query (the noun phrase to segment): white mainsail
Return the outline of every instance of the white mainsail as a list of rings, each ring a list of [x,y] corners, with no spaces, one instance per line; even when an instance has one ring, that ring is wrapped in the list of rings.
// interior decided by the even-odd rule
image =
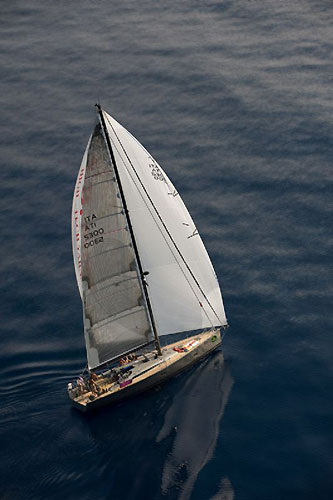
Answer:
[[[85,336],[89,369],[94,368],[130,350],[146,344],[152,340],[152,323],[155,322],[159,336],[227,324],[219,286],[213,267],[193,221],[177,191],[163,170],[141,144],[123,127],[107,113],[100,111],[101,123],[97,125],[90,139],[82,161],[74,192],[72,215],[72,234],[75,271],[83,303]],[[112,161],[115,162],[135,241],[131,237],[124,209],[122,197]],[[135,244],[145,277],[149,297],[145,299],[144,286],[134,248]],[[150,298],[153,318],[146,305]]]
[[[127,351],[143,345],[152,340],[151,330],[137,269],[135,257],[119,192],[110,158],[100,125],[98,123],[89,142],[80,170],[73,201],[73,243],[75,268],[83,303],[85,336],[89,369],[94,368]],[[80,210],[77,199],[79,194],[82,201]],[[84,171],[84,180],[82,188],[82,175]]]

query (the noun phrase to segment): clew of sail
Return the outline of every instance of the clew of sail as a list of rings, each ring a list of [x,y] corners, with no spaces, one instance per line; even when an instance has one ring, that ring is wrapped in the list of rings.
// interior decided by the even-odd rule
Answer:
[[[223,325],[227,323],[218,281],[209,257],[191,217],[175,188],[163,170],[147,151],[130,133],[108,114],[103,112],[113,152],[119,173],[131,220],[143,270],[149,273],[146,278],[155,321],[159,335],[165,335],[178,332]]]
[[[152,335],[132,244],[123,207],[110,157],[100,124],[97,124],[89,142],[81,166],[74,193],[72,220],[72,233],[75,271],[83,303],[85,337],[89,369],[94,368],[130,350],[146,344],[152,340]]]

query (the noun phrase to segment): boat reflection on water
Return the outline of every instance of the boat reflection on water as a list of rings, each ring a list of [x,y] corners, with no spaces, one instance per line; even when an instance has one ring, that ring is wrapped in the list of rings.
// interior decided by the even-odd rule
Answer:
[[[230,373],[229,364],[224,361],[222,352],[218,351],[203,362],[187,379],[181,390],[177,393],[165,416],[164,424],[157,436],[156,441],[160,442],[173,432],[175,436],[171,451],[167,457],[163,468],[161,488],[164,495],[173,489],[181,490],[178,499],[185,500],[189,499],[199,473],[212,457],[219,433],[219,427],[234,381]],[[211,500],[232,500],[234,496],[233,489],[229,480],[225,476],[221,481],[219,490]]]
[[[147,498],[154,500],[166,497],[170,500],[188,500],[193,491],[198,475],[213,456],[220,428],[220,423],[234,381],[230,373],[229,363],[224,361],[222,351],[216,351],[189,371],[164,384],[162,390],[155,389],[122,403],[110,407],[91,415],[76,415],[83,427],[91,442],[89,466],[89,476],[95,478],[101,498],[109,498],[123,500]],[[232,500],[234,496],[231,484],[225,473],[211,479],[219,490],[210,500]],[[210,498],[205,494],[204,498]]]
[[[222,478],[218,492],[212,497],[211,496],[210,500],[233,500],[235,496],[234,491],[232,485],[230,481],[227,477],[223,477],[225,478]]]

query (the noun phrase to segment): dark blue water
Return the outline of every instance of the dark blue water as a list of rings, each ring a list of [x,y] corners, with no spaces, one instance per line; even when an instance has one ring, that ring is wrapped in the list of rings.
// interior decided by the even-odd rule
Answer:
[[[327,500],[333,498],[332,459],[332,229],[333,133],[332,110],[332,27],[333,5],[327,0],[151,1],[111,1],[51,2],[15,0],[1,3],[1,195],[2,235],[1,239],[0,434],[0,498],[6,500],[48,499],[171,500]],[[165,169],[181,193],[205,241],[223,289],[226,309],[231,326],[223,348],[226,364],[218,353],[161,388],[91,416],[83,416],[70,408],[65,386],[85,365],[81,307],[72,265],[70,230],[71,199],[76,175],[95,118],[94,104],[97,100],[141,141]]]

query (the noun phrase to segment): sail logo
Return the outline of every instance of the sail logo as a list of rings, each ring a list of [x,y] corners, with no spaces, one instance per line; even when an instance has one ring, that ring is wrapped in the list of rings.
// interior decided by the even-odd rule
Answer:
[[[160,168],[157,164],[154,159],[150,157],[149,159],[151,162],[149,165],[150,171],[155,180],[159,180],[165,182],[166,184],[166,180]]]

